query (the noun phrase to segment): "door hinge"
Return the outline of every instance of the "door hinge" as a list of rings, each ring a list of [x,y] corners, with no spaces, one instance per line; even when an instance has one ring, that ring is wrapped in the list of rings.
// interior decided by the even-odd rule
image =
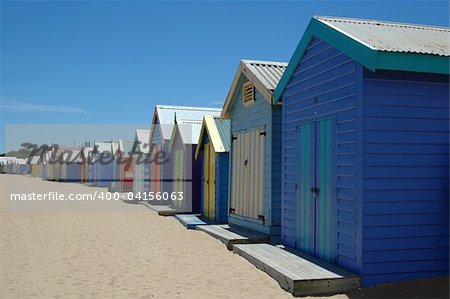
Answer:
[[[233,134],[232,139],[233,140],[237,140],[237,136],[234,136]]]
[[[258,220],[262,221],[264,224],[265,220],[265,216],[263,215],[258,215]]]
[[[234,208],[230,208],[229,210],[230,214],[234,214],[235,213],[235,209]]]
[[[264,132],[260,132],[260,135],[266,136],[266,131],[262,131]]]

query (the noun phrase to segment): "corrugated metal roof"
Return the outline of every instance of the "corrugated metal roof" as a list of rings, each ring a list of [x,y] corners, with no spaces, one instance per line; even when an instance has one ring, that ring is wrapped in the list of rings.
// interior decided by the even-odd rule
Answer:
[[[159,122],[161,126],[162,136],[164,140],[170,140],[172,134],[173,126],[175,122],[175,114],[177,119],[181,119],[185,121],[192,121],[201,122],[204,116],[207,115],[219,116],[221,112],[221,109],[214,108],[198,107],[176,106],[170,106],[156,105],[156,112],[158,116]]]
[[[114,147],[115,145],[111,145],[111,142],[95,142],[94,146],[97,148],[97,152],[99,153],[106,152],[111,152],[112,148],[112,146]],[[117,143],[118,142],[114,143],[117,144]]]
[[[142,129],[137,129],[136,132],[137,141],[139,142],[139,151],[146,154],[149,153],[150,145],[149,147],[150,130]]]
[[[281,62],[266,61],[246,60],[241,60],[242,63],[245,64],[246,68],[252,72],[258,79],[268,90],[273,91],[276,87],[279,81],[287,66],[287,63]]]
[[[315,19],[342,33],[374,50],[392,52],[405,52],[446,56],[450,56],[450,29],[446,27],[442,27],[400,23],[384,21],[346,18],[328,17],[316,16]]]
[[[230,148],[231,148],[231,121],[228,119],[224,119],[222,120],[218,118],[215,118],[214,121],[215,123],[221,139],[225,152],[229,152]]]

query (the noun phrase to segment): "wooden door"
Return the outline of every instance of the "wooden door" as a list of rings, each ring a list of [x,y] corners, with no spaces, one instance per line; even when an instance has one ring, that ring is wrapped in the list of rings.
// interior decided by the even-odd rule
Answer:
[[[207,219],[214,220],[215,216],[215,157],[216,155],[213,148],[211,144],[205,144],[204,149],[204,198],[203,205],[204,215]]]
[[[265,129],[254,129],[252,130],[238,133],[233,136],[232,152],[231,197],[231,213],[246,217],[252,218],[264,221],[264,207],[263,203],[264,177],[264,170],[265,160],[264,156],[265,148],[265,138],[266,134]]]
[[[308,123],[297,127],[298,139],[298,172],[297,182],[296,186],[298,198],[297,213],[297,247],[303,251],[330,262],[334,262],[336,254],[336,217],[335,150],[336,146],[335,125],[335,119],[326,119],[324,120]]]

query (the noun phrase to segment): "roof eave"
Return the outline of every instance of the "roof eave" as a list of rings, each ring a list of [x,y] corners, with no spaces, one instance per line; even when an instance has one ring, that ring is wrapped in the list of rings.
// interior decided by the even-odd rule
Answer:
[[[376,67],[377,69],[394,70],[400,71],[419,72],[441,74],[450,75],[450,57],[437,55],[415,53],[395,52],[379,51],[377,56]]]
[[[232,100],[234,93],[239,81],[243,68],[246,65],[241,61],[239,64],[230,88],[227,95],[220,117],[222,119],[229,118],[229,111]]]

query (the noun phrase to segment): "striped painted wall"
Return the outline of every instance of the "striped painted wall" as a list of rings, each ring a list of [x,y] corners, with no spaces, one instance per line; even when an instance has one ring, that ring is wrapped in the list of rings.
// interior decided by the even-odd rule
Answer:
[[[363,281],[364,285],[390,281],[422,277],[448,275],[449,265],[449,77],[427,74],[391,72],[386,71],[374,73],[366,71],[364,75],[364,106],[363,115],[364,137],[364,169],[363,240],[363,263],[362,267]]]

